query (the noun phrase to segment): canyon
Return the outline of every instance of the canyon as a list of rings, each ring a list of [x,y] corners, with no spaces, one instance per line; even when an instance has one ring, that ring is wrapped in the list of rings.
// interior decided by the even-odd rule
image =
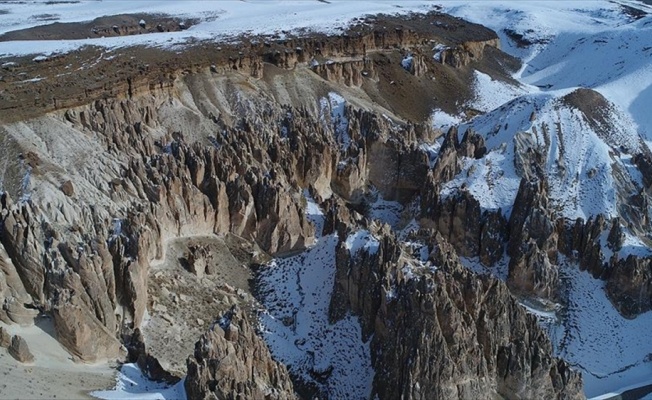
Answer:
[[[546,46],[526,39],[529,32],[496,31],[435,9],[417,13],[358,17],[340,33],[299,32],[274,35],[240,35],[230,41],[201,41],[179,50],[141,46],[119,48],[85,47],[42,59],[24,55],[2,59],[0,86],[0,312],[2,346],[22,364],[39,366],[42,351],[27,332],[42,326],[76,365],[135,364],[143,375],[190,398],[313,398],[584,399],[587,381],[598,395],[617,389],[608,373],[604,382],[581,349],[583,331],[576,331],[582,305],[575,288],[596,284],[613,321],[634,321],[644,327],[652,304],[649,201],[651,157],[645,134],[631,129],[628,118],[599,87],[567,87],[561,92],[535,92],[522,82],[526,62],[509,48]],[[138,35],[144,15],[122,19],[116,36]],[[650,17],[643,11],[639,19],[625,13],[617,17],[642,30]],[[172,31],[183,31],[199,21],[163,20]],[[631,364],[644,370],[649,360],[642,344]],[[481,93],[487,87],[500,87],[500,93]],[[463,121],[446,125],[446,115]],[[43,34],[26,30],[19,35]]]

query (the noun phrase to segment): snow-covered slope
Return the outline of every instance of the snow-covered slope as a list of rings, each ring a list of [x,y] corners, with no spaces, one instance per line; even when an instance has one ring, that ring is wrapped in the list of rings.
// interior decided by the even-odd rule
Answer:
[[[275,260],[261,270],[259,282],[263,305],[268,309],[261,317],[261,330],[275,358],[287,365],[290,371],[304,382],[327,393],[333,398],[361,399],[369,396],[374,375],[371,360],[369,342],[362,341],[362,331],[357,317],[349,315],[334,324],[330,324],[328,314],[335,276],[335,250],[338,240],[336,234],[319,238],[315,246],[299,255]],[[368,248],[379,245],[368,232],[360,231],[347,238],[345,244],[353,252],[362,247]],[[308,198],[308,212],[319,233],[321,231],[324,216],[316,205]]]
[[[520,135],[526,137],[532,147],[541,153],[545,159],[540,168],[548,180],[550,198],[559,215],[571,219],[581,218],[586,219],[601,213],[609,217],[616,217],[618,204],[639,189],[642,185],[640,172],[632,165],[632,155],[640,151],[641,141],[628,116],[614,107],[606,107],[603,111],[612,125],[605,127],[594,126],[585,114],[568,101],[567,91],[539,92],[522,96],[505,104],[491,112],[463,125],[462,132],[467,128],[472,128],[485,137],[489,153],[480,160],[468,159],[463,172],[445,186],[445,193],[465,185],[479,201],[484,209],[501,209],[508,214],[517,193],[521,176],[515,169],[515,136]]]
[[[563,265],[562,276],[567,286],[568,302],[563,323],[550,325],[549,332],[555,346],[557,354],[583,371],[586,396],[592,397],[611,392],[620,392],[622,388],[652,380],[652,343],[649,339],[649,331],[652,326],[652,313],[646,313],[633,320],[624,319],[611,305],[603,289],[604,282],[594,279],[586,272],[580,272],[578,265]]]
[[[479,3],[445,3],[446,12],[486,25],[499,32],[504,50],[523,59],[523,68],[514,75],[522,84],[515,86],[492,80],[486,75],[476,72],[476,100],[468,105],[487,113],[462,126],[472,128],[485,136],[490,152],[483,160],[468,160],[464,172],[444,190],[464,185],[479,198],[483,207],[489,209],[502,208],[507,214],[516,194],[520,177],[514,170],[514,137],[519,132],[527,132],[546,155],[545,172],[550,184],[550,196],[562,217],[586,219],[599,213],[615,217],[620,195],[624,197],[641,186],[641,175],[632,164],[631,156],[639,151],[641,139],[648,140],[651,121],[646,105],[652,104],[652,58],[652,19],[649,15],[636,19],[618,2],[571,2],[556,3],[554,8],[547,2],[534,1],[504,4],[490,1]],[[601,127],[591,123],[592,117],[578,110],[577,104],[570,104],[562,99],[576,88],[593,88],[606,97],[608,105],[602,112],[611,124]],[[614,176],[622,176],[623,171],[628,179],[623,188],[616,188]],[[522,43],[516,43],[514,35],[520,35]],[[650,8],[640,4],[641,13]]]
[[[599,213],[612,217],[618,215],[618,207],[632,193],[642,188],[642,176],[632,161],[632,155],[646,150],[652,141],[652,19],[650,7],[634,1],[592,2],[573,1],[555,2],[536,1],[508,2],[485,1],[481,2],[445,2],[445,11],[496,30],[501,38],[503,49],[523,61],[523,67],[513,75],[520,85],[495,82],[479,74],[476,80],[476,104],[467,104],[486,113],[464,123],[460,132],[470,127],[482,134],[486,139],[488,154],[480,160],[466,160],[463,172],[443,188],[445,195],[465,185],[486,210],[501,208],[508,216],[521,178],[515,167],[515,138],[540,151],[544,156],[540,166],[549,183],[549,198],[559,216],[586,219]],[[577,265],[565,265],[559,270],[566,287],[567,307],[552,318],[534,310],[551,334],[557,353],[583,371],[586,394],[590,397],[622,392],[623,388],[648,384],[652,378],[651,347],[646,335],[652,325],[650,312],[629,321],[619,315],[605,295],[602,282],[579,270]],[[636,244],[627,249],[628,254],[647,256],[651,251],[628,231],[626,239]],[[607,257],[611,254],[605,246],[604,252]],[[577,92],[578,87],[592,89]]]
[[[652,7],[633,1],[568,1],[551,3],[546,1],[508,2],[487,1],[483,2],[444,2],[446,12],[492,28],[499,34],[503,50],[525,61],[522,69],[516,75],[523,83],[546,89],[568,89],[578,87],[593,88],[631,115],[635,123],[635,129],[648,140],[652,140],[652,116],[648,111],[652,98],[652,19],[648,13],[652,12]],[[522,38],[521,47],[514,39],[514,33]]]

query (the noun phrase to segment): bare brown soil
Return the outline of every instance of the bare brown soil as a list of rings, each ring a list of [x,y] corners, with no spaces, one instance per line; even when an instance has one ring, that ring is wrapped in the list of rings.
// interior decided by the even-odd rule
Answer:
[[[182,377],[186,371],[186,359],[182,355],[192,354],[198,337],[235,305],[253,316],[258,306],[252,294],[252,272],[249,265],[255,260],[255,251],[250,243],[233,235],[188,237],[175,239],[167,244],[166,257],[162,262],[152,267],[149,274],[148,297],[150,301],[148,308],[149,319],[143,328],[149,352],[159,360],[166,370]],[[192,246],[203,246],[211,256],[205,260],[211,272],[198,276],[183,267],[183,260]]]

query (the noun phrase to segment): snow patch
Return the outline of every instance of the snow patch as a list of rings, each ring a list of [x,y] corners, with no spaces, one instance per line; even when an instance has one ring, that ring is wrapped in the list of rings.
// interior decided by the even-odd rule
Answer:
[[[408,55],[402,59],[401,64],[404,69],[408,71],[411,71],[414,57],[410,54]]]
[[[110,400],[184,400],[187,398],[184,386],[185,379],[180,381],[176,384],[171,386],[164,383],[156,382],[150,380],[145,376],[137,365],[133,363],[129,363],[122,366],[117,376],[116,387],[112,390],[97,391],[91,392],[91,396],[101,399]]]
[[[389,224],[394,230],[398,229],[401,222],[401,214],[404,209],[403,205],[396,201],[385,200],[375,188],[372,188],[368,198],[374,199],[369,205],[368,217],[373,220],[374,220]]]
[[[376,254],[379,248],[380,244],[378,240],[367,230],[358,230],[348,236],[344,243],[344,245],[349,251],[351,255],[357,254],[360,250],[364,250],[370,254]]]
[[[303,192],[304,197],[306,200],[306,210],[305,210],[307,219],[314,225],[315,229],[315,234],[316,238],[321,237],[325,221],[325,216],[323,211],[306,189]]]
[[[321,114],[322,121],[328,123],[334,130],[336,141],[339,143],[341,150],[347,150],[351,144],[351,139],[348,133],[348,120],[346,117],[345,112],[346,100],[340,95],[334,92],[328,92],[328,98],[323,98],[320,100]]]
[[[445,112],[440,109],[434,109],[431,115],[432,126],[435,128],[445,132],[453,126],[460,124],[464,119],[462,115],[451,115]]]
[[[371,365],[369,342],[363,342],[361,328],[356,316],[348,315],[333,324],[329,323],[328,312],[335,279],[335,250],[338,240],[336,234],[320,238],[314,247],[297,256],[274,260],[260,272],[260,286],[262,301],[268,311],[260,315],[262,333],[275,358],[287,365],[291,373],[303,380],[315,384],[334,398],[367,398],[371,391],[374,371]],[[373,244],[367,245],[363,238],[369,234],[359,233],[349,236],[351,248],[361,248],[378,246]],[[375,239],[368,237],[372,244]]]
[[[432,49],[433,53],[434,51],[433,58],[434,60],[441,63],[442,62],[442,58],[441,56],[443,52],[449,48],[449,47],[443,44],[436,44]]]
[[[518,86],[494,79],[486,74],[476,70],[474,73],[474,81],[473,85],[474,91],[474,99],[467,105],[482,112],[489,112],[514,99],[527,93],[527,90]]]
[[[434,168],[439,154],[439,152],[443,143],[444,138],[443,136],[431,143],[432,144],[423,143],[419,145],[419,149],[425,153],[428,157],[428,164],[430,169]]]

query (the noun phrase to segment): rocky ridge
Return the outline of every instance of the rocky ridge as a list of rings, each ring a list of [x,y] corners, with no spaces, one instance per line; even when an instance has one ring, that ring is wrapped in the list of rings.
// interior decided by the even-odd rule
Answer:
[[[549,188],[550,177],[545,171],[550,142],[539,143],[532,133],[520,132],[513,137],[514,154],[513,167],[521,180],[508,219],[503,210],[484,210],[479,201],[463,186],[455,189],[451,194],[441,195],[443,186],[464,171],[463,166],[465,160],[482,160],[487,151],[482,137],[471,129],[464,132],[462,139],[455,128],[446,135],[439,152],[437,160],[421,193],[421,226],[434,227],[465,257],[477,257],[486,266],[491,267],[504,257],[503,250],[509,258],[508,285],[515,294],[556,302],[560,301],[558,271],[562,256],[577,261],[581,269],[590,271],[594,277],[607,281],[606,290],[614,306],[626,317],[632,318],[650,309],[652,304],[648,287],[649,258],[628,254],[622,246],[627,237],[636,236],[645,243],[649,240],[646,233],[649,229],[648,193],[646,189],[635,186],[630,177],[620,171],[615,163],[613,169],[617,177],[616,189],[618,206],[617,217],[610,217],[602,214],[573,220],[560,215],[556,201]],[[645,146],[630,148],[616,145],[612,136],[619,131],[617,126],[609,128],[604,120],[610,111],[606,100],[600,95],[588,89],[580,89],[567,96],[579,111],[588,113],[585,102],[598,103],[590,115],[582,114],[587,123],[602,127],[596,130],[614,150],[632,154],[641,173],[645,172],[649,152]],[[547,133],[545,124],[542,129],[544,138]]]
[[[52,315],[59,341],[77,360],[89,362],[126,356],[153,360],[181,375],[184,367],[166,365],[165,356],[146,346],[149,314],[159,321],[175,306],[174,295],[160,283],[187,273],[214,284],[221,262],[206,256],[211,252],[190,246],[184,259],[173,259],[174,272],[157,270],[156,263],[169,258],[170,242],[181,237],[233,235],[250,244],[248,263],[262,263],[253,256],[292,254],[313,243],[316,232],[307,218],[303,190],[308,190],[329,216],[325,229],[341,235],[370,223],[353,215],[365,208],[366,195],[374,188],[385,198],[406,204],[420,198],[421,236],[428,249],[428,260],[419,260],[404,251],[388,227],[375,232],[382,244],[378,253],[349,254],[340,244],[336,261],[336,282],[330,310],[333,322],[349,311],[359,317],[366,338],[370,338],[376,375],[372,393],[382,398],[425,398],[435,392],[446,399],[498,394],[507,398],[581,398],[581,379],[566,363],[551,356],[551,344],[531,317],[516,304],[506,287],[521,295],[556,299],[555,254],[579,257],[581,265],[608,282],[608,291],[621,311],[630,316],[648,309],[649,260],[613,257],[606,267],[597,238],[606,232],[614,252],[618,248],[620,220],[565,221],[554,217],[548,205],[545,179],[536,173],[536,156],[519,161],[523,177],[511,216],[484,210],[468,191],[442,198],[441,186],[461,172],[464,158],[482,159],[487,150],[482,136],[468,129],[460,140],[457,130],[447,132],[433,166],[419,144],[432,142],[443,135],[422,118],[399,93],[409,90],[443,95],[465,81],[473,67],[497,73],[501,58],[495,33],[437,13],[406,20],[369,19],[340,37],[253,40],[241,53],[232,48],[199,47],[189,50],[202,56],[190,66],[173,57],[157,68],[141,66],[134,76],[117,75],[98,86],[58,101],[44,88],[37,106],[22,111],[19,100],[3,100],[2,107],[34,118],[2,125],[1,145],[17,156],[16,165],[5,169],[0,206],[1,321],[28,325],[38,313]],[[253,316],[236,308],[258,307],[253,299],[229,295],[201,319],[211,328],[201,336],[187,362],[186,392],[193,398],[295,397],[292,380],[285,367],[274,360],[253,327]],[[494,265],[505,253],[511,257],[507,286],[492,278],[476,276],[459,265],[456,253]],[[417,279],[405,276],[404,265],[419,265],[430,262]],[[439,40],[449,45],[436,60],[431,53]],[[433,20],[444,21],[437,33],[426,34]],[[322,101],[335,91],[344,102]],[[442,109],[455,101],[441,99]],[[404,364],[404,372],[387,367]],[[51,60],[52,70],[62,60]],[[408,68],[401,62],[412,57]]]
[[[386,226],[375,234],[381,245],[374,253],[364,250],[353,253],[340,244],[337,251],[337,267],[335,289],[331,304],[331,317],[335,320],[348,311],[360,316],[364,336],[371,339],[372,357],[376,370],[372,395],[395,398],[493,398],[497,395],[507,398],[582,398],[581,377],[563,361],[550,357],[551,345],[532,315],[527,315],[510,294],[504,283],[488,276],[476,276],[461,265],[453,248],[440,234],[424,230],[416,233],[414,239],[421,238],[426,244],[427,259],[423,260],[403,248]],[[396,365],[391,369],[385,365]]]

